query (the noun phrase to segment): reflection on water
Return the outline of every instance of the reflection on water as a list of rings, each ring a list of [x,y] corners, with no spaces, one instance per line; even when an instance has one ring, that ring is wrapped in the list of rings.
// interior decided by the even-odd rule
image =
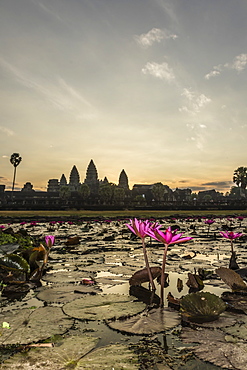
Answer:
[[[117,275],[113,274],[109,272],[99,272],[96,277],[96,282],[97,278],[104,277],[112,277],[111,284],[99,284],[101,289],[104,294],[122,294],[129,295],[130,287],[129,282],[126,282],[126,280],[121,280],[121,274]],[[188,276],[187,272],[183,273],[169,272],[169,284],[167,288],[165,288],[165,296],[167,296],[169,292],[176,298],[179,298],[189,293],[189,288],[186,284],[187,280],[188,280]],[[208,292],[213,293],[219,296],[227,289],[222,283],[222,286],[215,285],[211,284],[209,280],[204,281],[204,287],[203,291],[207,291]],[[183,289],[179,292],[177,287],[177,283],[178,277],[182,282]],[[160,286],[155,280],[156,288],[156,294],[160,296]],[[147,283],[143,283],[142,286],[147,289],[149,284]],[[166,307],[169,302],[165,302]]]

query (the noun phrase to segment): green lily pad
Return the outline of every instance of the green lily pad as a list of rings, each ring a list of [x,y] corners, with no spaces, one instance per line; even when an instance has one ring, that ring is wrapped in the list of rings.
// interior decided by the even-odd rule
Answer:
[[[0,266],[5,269],[10,270],[16,271],[17,270],[22,272],[29,273],[30,271],[30,267],[27,261],[22,257],[18,255],[14,254],[10,254],[6,255],[0,259]]]
[[[42,340],[47,338],[55,334],[62,334],[68,330],[73,325],[73,321],[66,316],[59,307],[42,307],[35,310],[25,309],[19,310],[16,312],[6,312],[0,315],[0,322],[6,321],[10,324],[10,329],[6,330],[1,329],[0,343],[1,345],[14,344],[25,344]]]
[[[247,320],[246,315],[243,315],[239,316],[239,315],[237,316],[239,320],[238,320],[239,322],[235,324],[236,325],[229,327],[221,329],[228,334],[229,334],[242,339],[246,342],[247,342]]]
[[[226,305],[223,300],[214,294],[207,292],[198,292],[196,293],[192,293],[187,295],[181,299],[180,304],[180,308],[183,318],[190,321],[199,323],[211,321],[218,319],[219,315],[226,309]]]
[[[107,325],[111,328],[122,332],[127,333],[138,335],[147,335],[156,333],[163,332],[176,326],[180,324],[180,317],[178,313],[167,308],[158,308],[143,312],[133,317],[114,321],[107,320]]]
[[[91,352],[80,360],[77,365],[76,370],[87,370],[85,369],[94,370],[108,369],[121,370],[138,370],[139,368],[138,358],[136,354],[132,351],[125,345],[117,344],[113,344],[115,345],[110,345],[105,347],[99,348]]]
[[[78,319],[87,320],[100,320],[113,318],[117,318],[125,316],[130,316],[138,313],[144,310],[146,306],[140,302],[134,301],[134,297],[130,297],[125,295],[113,294],[107,295],[87,296],[77,299],[64,305],[63,308],[64,313],[70,316]]]
[[[190,329],[186,328],[181,335],[183,340],[187,343],[199,343],[199,345],[193,348],[193,352],[201,359],[212,363],[217,366],[227,369],[231,369],[246,370],[247,356],[247,343],[240,342],[229,342],[229,336],[227,336],[222,332],[218,330],[203,329],[197,330]]]
[[[81,297],[84,294],[95,294],[100,292],[100,290],[97,286],[93,285],[91,286],[85,285],[81,285],[67,284],[69,285],[56,286],[48,288],[41,288],[39,294],[38,292],[37,298],[44,301],[48,303],[66,303]]]
[[[57,346],[50,348],[36,348],[32,349],[28,352],[23,353],[19,353],[15,355],[11,358],[6,361],[2,365],[2,369],[14,370],[18,368],[20,370],[34,370],[42,368],[44,369],[55,370],[63,368],[64,369],[81,369],[77,364],[80,358],[91,352],[98,342],[98,338],[89,337],[89,336],[82,337],[78,336],[73,336],[75,337],[66,338],[61,345],[59,342]]]

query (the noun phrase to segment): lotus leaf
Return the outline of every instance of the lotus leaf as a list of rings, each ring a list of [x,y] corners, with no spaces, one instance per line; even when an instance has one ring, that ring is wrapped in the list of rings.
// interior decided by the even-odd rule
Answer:
[[[62,311],[60,307],[42,307],[35,310],[26,309],[18,310],[18,312],[5,312],[0,315],[0,321],[7,321],[10,325],[10,329],[7,330],[1,329],[0,344],[4,345],[11,344],[25,344],[45,339],[55,334],[63,334],[67,329],[71,327],[73,323]]]
[[[55,370],[63,368],[74,369],[80,369],[76,365],[81,357],[85,356],[88,353],[95,347],[99,339],[87,336],[84,337],[78,336],[68,338],[64,339],[62,343],[58,343],[58,346],[50,348],[38,348],[32,349],[26,353],[19,353],[15,355],[11,358],[2,364],[2,369],[10,370],[12,369],[27,370],[35,370],[41,368],[45,368],[51,370]]]
[[[9,254],[0,259],[0,264],[3,269],[12,270],[17,271],[18,270],[22,272],[29,273],[30,271],[30,267],[27,261],[22,257],[18,255],[14,254]]]
[[[63,307],[63,311],[68,315],[75,318],[86,320],[100,320],[132,315],[136,314],[144,310],[146,306],[143,303],[134,301],[133,302],[134,298],[125,295],[113,294],[106,295],[87,296],[80,298],[68,303]]]
[[[212,363],[217,366],[227,369],[231,369],[246,370],[247,356],[247,344],[241,342],[233,343],[228,341],[229,338],[222,332],[218,330],[203,329],[197,330],[187,328],[183,329],[182,338],[186,343],[199,343],[199,346],[194,347],[193,352],[201,359]]]
[[[138,370],[139,368],[138,358],[136,354],[132,351],[125,345],[119,344],[115,344],[104,347],[99,348],[91,352],[80,360],[77,365],[76,370],[87,370],[85,369],[94,370],[108,369],[121,370]]]
[[[178,313],[167,308],[159,308],[155,309],[151,309],[150,311],[146,311],[133,317],[129,318],[112,321],[108,320],[107,324],[110,328],[126,333],[134,334],[139,335],[148,335],[163,332],[176,326],[180,323],[180,317]]]
[[[56,302],[57,303],[64,303],[69,302],[76,299],[80,297],[84,294],[95,294],[101,290],[95,286],[89,286],[81,285],[77,286],[72,284],[68,284],[68,285],[57,286],[46,288],[41,288],[42,290],[38,293],[37,297],[38,299],[46,301],[48,303]]]
[[[19,244],[8,243],[10,244],[6,244],[0,245],[0,255],[3,255],[7,253],[12,253],[18,249],[19,248]]]
[[[207,292],[199,292],[193,293],[187,295],[181,299],[180,304],[180,308],[182,316],[185,320],[187,319],[194,322],[206,322],[216,320],[222,312],[226,309],[226,305],[223,300],[214,294]]]
[[[216,272],[227,285],[230,286],[233,291],[247,291],[247,286],[239,274],[232,270],[224,267],[221,267],[217,269]]]
[[[243,339],[246,343],[247,341],[247,320],[246,315],[242,315],[240,316],[238,315],[239,320],[237,321],[240,321],[233,326],[229,327],[223,329],[226,333],[237,337]]]

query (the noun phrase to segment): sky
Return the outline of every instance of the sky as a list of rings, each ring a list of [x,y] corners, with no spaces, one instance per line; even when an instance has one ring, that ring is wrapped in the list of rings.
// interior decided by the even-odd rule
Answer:
[[[131,185],[161,182],[171,188],[190,188],[194,191],[214,189],[225,193],[231,189],[234,170],[241,166],[246,166],[247,109],[246,98],[247,72],[247,0],[0,0],[0,7],[0,182],[10,189],[14,171],[9,159],[12,153],[19,153],[23,160],[17,168],[16,189],[22,188],[26,182],[31,182],[35,190],[47,190],[48,179],[60,179],[63,173],[67,179],[74,164],[77,168],[83,183],[88,165],[93,158],[100,179],[107,177],[108,181],[118,183],[120,172],[124,169]]]

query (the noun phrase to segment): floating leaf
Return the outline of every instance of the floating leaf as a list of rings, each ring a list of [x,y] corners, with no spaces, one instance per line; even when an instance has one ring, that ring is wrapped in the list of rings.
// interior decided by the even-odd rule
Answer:
[[[18,310],[18,312],[6,312],[0,315],[0,320],[10,322],[10,329],[2,332],[0,338],[0,344],[4,345],[11,344],[25,344],[45,339],[55,334],[63,334],[66,330],[72,326],[73,322],[62,312],[61,308],[55,307],[42,307],[35,310],[26,309]]]
[[[242,339],[246,341],[245,342],[247,341],[247,320],[246,315],[241,315],[238,320],[239,322],[235,324],[236,325],[230,327],[224,328],[223,329],[226,333]]]
[[[110,294],[108,295],[103,295],[87,296],[80,298],[68,303],[63,307],[63,311],[68,315],[75,318],[86,320],[100,320],[137,314],[146,308],[145,304],[138,302],[133,302],[133,297],[129,297],[124,295],[114,294]]]
[[[167,308],[159,308],[155,309],[151,309],[150,311],[146,311],[133,317],[122,320],[122,319],[114,321],[107,320],[107,325],[111,328],[122,332],[127,333],[138,335],[148,335],[156,333],[163,332],[176,326],[180,323],[180,317],[178,313]]]
[[[187,295],[180,300],[180,307],[183,318],[193,322],[206,322],[216,320],[222,312],[226,309],[226,305],[223,300],[214,294],[207,292],[198,292],[196,293],[192,293]]]
[[[233,291],[247,291],[247,286],[246,284],[240,276],[239,274],[232,270],[224,267],[221,267],[217,269],[216,268],[216,272],[225,283],[229,286],[230,286]]]
[[[91,352],[80,360],[77,365],[76,370],[87,370],[85,369],[94,370],[108,369],[121,370],[127,369],[130,370],[138,370],[139,368],[138,358],[136,354],[128,348],[128,346],[120,344],[110,345],[105,347],[99,348]]]
[[[149,282],[149,277],[147,268],[142,269],[134,273],[132,277],[129,280],[129,284],[133,286],[138,286],[145,282]],[[160,277],[161,273],[161,268],[159,267],[151,267],[150,269],[153,279]]]
[[[240,342],[235,343],[229,342],[229,338],[222,332],[218,330],[203,329],[197,330],[187,328],[183,329],[182,338],[186,343],[199,343],[200,345],[193,348],[193,352],[201,359],[212,363],[217,366],[227,369],[231,369],[246,370],[247,356],[247,344]]]
[[[59,342],[57,346],[50,348],[36,348],[24,353],[19,353],[15,355],[6,361],[2,364],[1,369],[12,370],[18,369],[29,370],[34,370],[42,368],[51,370],[64,369],[80,369],[76,366],[80,358],[90,352],[96,345],[99,339],[87,336],[83,337],[79,336],[74,336],[63,340],[62,344]]]
[[[96,294],[96,292],[99,292],[99,288],[95,286],[83,286],[85,285],[76,286],[72,284],[67,284],[69,285],[56,286],[48,288],[41,288],[42,290],[38,293],[37,297],[38,299],[46,301],[48,303],[66,303],[81,297],[84,294]]]
[[[9,244],[4,244],[0,245],[0,255],[3,255],[7,253],[12,253],[18,249],[19,248],[19,244],[7,243]]]
[[[18,255],[14,254],[9,254],[7,255],[6,255],[0,259],[0,266],[4,269],[17,271],[17,270],[22,272],[29,273],[30,271],[30,267],[26,260],[22,257]]]

